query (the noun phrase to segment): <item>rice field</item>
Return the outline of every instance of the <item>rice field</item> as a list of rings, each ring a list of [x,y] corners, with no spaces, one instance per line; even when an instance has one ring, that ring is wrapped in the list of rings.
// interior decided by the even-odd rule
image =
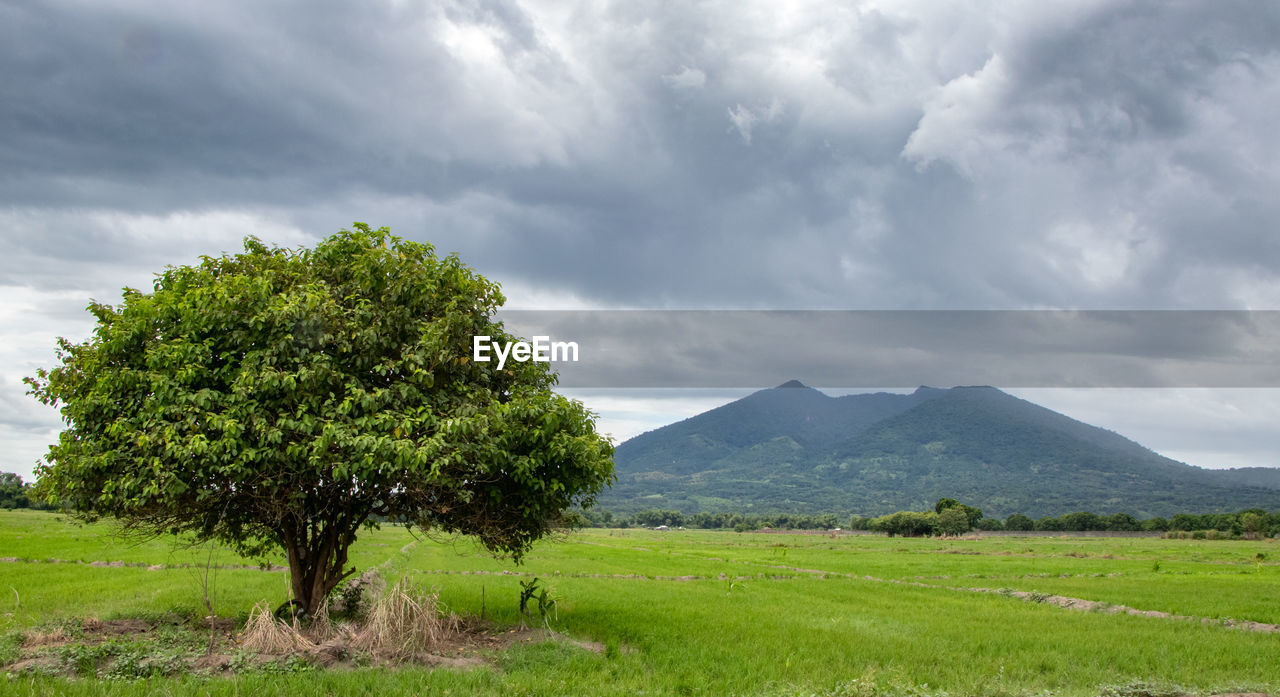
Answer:
[[[497,638],[527,622],[550,627],[538,640],[471,647],[465,664],[319,667],[305,661],[204,673],[197,670],[132,679],[86,671],[71,674],[13,669],[30,637],[82,622],[204,617],[207,594],[218,617],[234,628],[243,625],[255,603],[279,604],[288,597],[281,559],[245,560],[220,550],[155,539],[141,544],[115,538],[109,525],[77,526],[49,513],[0,513],[0,694],[95,694],[636,695],[1202,695],[1248,692],[1280,693],[1280,544],[1273,540],[1233,541],[1096,538],[903,539],[868,535],[804,535],[699,531],[585,530],[542,542],[520,567],[492,558],[466,539],[431,539],[392,525],[363,535],[351,557],[360,570],[376,567],[383,578],[435,592],[440,603]],[[521,589],[535,578],[553,604],[547,614],[520,615]]]

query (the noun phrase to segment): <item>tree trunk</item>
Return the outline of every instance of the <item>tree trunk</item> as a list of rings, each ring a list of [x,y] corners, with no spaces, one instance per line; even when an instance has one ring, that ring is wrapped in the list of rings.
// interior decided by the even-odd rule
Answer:
[[[302,612],[312,615],[320,608],[331,591],[344,579],[355,571],[354,567],[344,570],[347,560],[348,548],[355,539],[354,530],[339,532],[335,524],[318,529],[303,525],[295,528],[286,527],[282,532],[282,542],[287,555],[293,597],[291,601],[295,613]]]

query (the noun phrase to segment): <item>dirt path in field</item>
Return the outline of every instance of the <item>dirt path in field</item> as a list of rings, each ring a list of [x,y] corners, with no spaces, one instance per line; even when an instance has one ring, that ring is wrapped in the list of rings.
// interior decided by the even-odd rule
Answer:
[[[134,562],[97,560],[93,561],[71,560],[56,558],[33,559],[13,557],[0,557],[0,563],[51,564],[75,564],[103,568],[144,568],[150,571],[183,568],[206,568],[205,564],[188,563],[166,564],[150,564],[146,562]],[[213,564],[209,568],[221,570],[254,570],[270,572],[286,571],[288,567],[273,565]]]
[[[943,587],[952,590],[998,594],[1016,598],[1028,602],[1049,604],[1068,609],[1111,614],[1122,614],[1189,621],[1198,621],[1204,624],[1217,624],[1228,627],[1266,633],[1280,633],[1280,625],[1233,619],[1217,619],[1175,614],[1160,611],[1142,610],[1122,605],[1049,594],[1001,589],[952,587]]]
[[[666,575],[584,573],[555,573],[551,574],[530,572],[475,570],[417,569],[413,572],[427,575],[482,576],[506,576],[527,578],[536,577],[551,579],[558,578],[596,578],[642,580],[672,582],[690,582],[702,580],[729,580],[738,581],[766,579],[771,580],[788,580],[789,576],[775,575],[771,576],[762,574],[730,577],[724,574],[717,576],[689,575],[672,576]]]

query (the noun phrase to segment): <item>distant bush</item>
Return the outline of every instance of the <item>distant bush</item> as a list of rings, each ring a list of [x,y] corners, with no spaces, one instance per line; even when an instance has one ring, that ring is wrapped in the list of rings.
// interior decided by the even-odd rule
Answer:
[[[1141,522],[1141,529],[1145,531],[1169,531],[1169,521],[1161,517],[1157,517],[1151,519],[1145,520]]]
[[[1006,530],[1019,531],[1030,531],[1035,529],[1035,521],[1024,514],[1016,513],[1009,516],[1006,520],[1004,526]]]
[[[1105,529],[1113,531],[1137,531],[1142,529],[1141,524],[1135,517],[1127,513],[1117,513],[1105,518]]]
[[[1064,530],[1063,523],[1060,519],[1053,517],[1046,516],[1036,521],[1034,529],[1038,531],[1059,531]]]
[[[933,511],[924,512],[906,511],[900,511],[895,513],[873,519],[870,525],[872,531],[883,532],[891,536],[917,537],[938,534],[940,519],[939,514]]]

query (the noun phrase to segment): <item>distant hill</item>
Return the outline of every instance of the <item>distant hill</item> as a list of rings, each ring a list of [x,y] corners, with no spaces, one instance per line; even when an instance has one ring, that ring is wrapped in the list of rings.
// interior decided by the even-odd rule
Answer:
[[[619,481],[601,498],[601,505],[621,513],[655,507],[693,511],[885,513],[897,510],[930,508],[939,497],[950,496],[978,506],[994,517],[1019,512],[1035,517],[1087,510],[1102,514],[1122,511],[1141,516],[1233,510],[1256,506],[1272,510],[1280,508],[1280,470],[1257,468],[1217,471],[1194,467],[1166,458],[1113,432],[1091,426],[990,387],[920,388],[911,394],[882,393],[832,397],[793,381],[625,441],[614,456]]]

